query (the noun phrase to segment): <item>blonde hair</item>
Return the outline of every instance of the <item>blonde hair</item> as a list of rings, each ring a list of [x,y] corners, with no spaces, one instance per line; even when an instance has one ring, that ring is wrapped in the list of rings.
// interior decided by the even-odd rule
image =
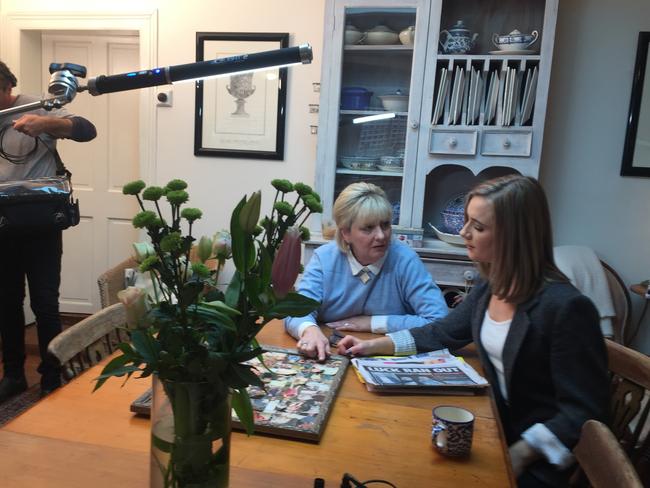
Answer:
[[[479,269],[484,278],[489,280],[494,295],[509,302],[516,303],[525,302],[537,293],[544,281],[568,281],[555,264],[553,256],[552,232],[550,214],[546,197],[540,183],[533,178],[519,175],[511,175],[486,181],[476,187],[467,194],[465,202],[465,220],[467,221],[467,207],[472,198],[479,196],[484,198],[492,204],[494,215],[494,247],[495,255],[492,263],[478,263]]]
[[[392,207],[386,196],[385,192],[379,187],[373,184],[364,182],[357,182],[349,185],[340,193],[333,206],[333,215],[336,225],[335,239],[339,247],[343,252],[347,252],[349,248],[342,235],[341,229],[350,230],[353,223],[359,221],[363,223],[371,223],[385,221],[392,222]]]

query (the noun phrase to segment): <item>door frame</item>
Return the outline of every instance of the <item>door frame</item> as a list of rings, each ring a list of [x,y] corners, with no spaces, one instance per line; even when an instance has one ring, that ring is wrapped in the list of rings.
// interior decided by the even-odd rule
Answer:
[[[154,68],[157,64],[157,35],[158,13],[156,9],[147,11],[119,12],[44,11],[24,12],[8,12],[0,18],[0,56],[18,75],[20,88],[20,80],[26,73],[21,70],[24,53],[23,46],[27,51],[35,33],[40,38],[40,31],[74,30],[91,31],[121,31],[137,31],[139,35],[141,69]],[[139,152],[140,160],[140,176],[146,181],[155,181],[156,169],[156,115],[153,88],[142,89],[139,106],[140,124]],[[78,96],[92,96],[87,93],[83,93]]]

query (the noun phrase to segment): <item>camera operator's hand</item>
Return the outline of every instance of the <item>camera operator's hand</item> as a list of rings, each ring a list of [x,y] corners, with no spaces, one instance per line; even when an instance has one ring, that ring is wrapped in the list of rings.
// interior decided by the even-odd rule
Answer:
[[[13,128],[17,131],[23,133],[32,137],[36,137],[44,133],[48,134],[54,137],[59,138],[69,137],[72,129],[73,124],[71,119],[52,116],[47,116],[31,114],[25,114],[13,122]]]

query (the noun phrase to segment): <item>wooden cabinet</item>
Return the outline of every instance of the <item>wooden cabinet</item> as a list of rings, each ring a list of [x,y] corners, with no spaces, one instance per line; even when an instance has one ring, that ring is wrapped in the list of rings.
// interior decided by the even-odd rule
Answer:
[[[444,231],[440,213],[450,201],[484,179],[511,173],[538,176],[557,12],[557,0],[329,0],[326,4],[324,47],[322,69],[316,179],[316,187],[323,199],[324,218],[330,218],[333,201],[343,188],[354,181],[370,181],[384,188],[394,208],[394,224],[425,229],[425,248],[433,248],[437,254],[462,259],[465,249],[437,240],[428,223]],[[451,30],[460,19],[476,42],[468,52],[442,52],[454,44],[446,40],[460,32]],[[516,36],[515,29],[526,35],[538,31],[533,45],[495,46],[493,36],[513,34],[507,40],[515,42],[525,40]],[[404,160],[401,168],[382,164],[387,159],[400,157]],[[385,102],[384,94],[404,103],[396,105]],[[409,28],[416,33],[412,45],[406,33]]]

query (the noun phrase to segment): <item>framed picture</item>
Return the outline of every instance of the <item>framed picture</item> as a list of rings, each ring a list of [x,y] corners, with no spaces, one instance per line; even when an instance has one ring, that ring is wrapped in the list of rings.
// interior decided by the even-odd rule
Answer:
[[[197,81],[196,90],[194,154],[198,156],[231,157],[284,160],[284,138],[287,79],[287,68],[284,67],[228,75]],[[196,60],[202,61],[244,54],[274,50],[288,47],[289,33],[212,33],[198,32],[196,39]]]
[[[265,389],[249,385],[248,391],[252,404],[256,434],[264,434],[316,442],[320,440],[336,396],[343,380],[349,362],[348,358],[338,355],[332,355],[323,363],[302,356],[296,350],[263,345],[264,352],[264,366],[256,358],[246,362],[255,367],[256,373],[263,381]],[[149,417],[152,399],[151,388],[131,403],[131,412]],[[233,429],[245,430],[233,410]]]
[[[650,177],[650,75],[647,71],[649,66],[648,58],[650,39],[650,32],[640,32],[638,38],[635,67],[627,123],[621,170],[621,176],[639,176]]]

